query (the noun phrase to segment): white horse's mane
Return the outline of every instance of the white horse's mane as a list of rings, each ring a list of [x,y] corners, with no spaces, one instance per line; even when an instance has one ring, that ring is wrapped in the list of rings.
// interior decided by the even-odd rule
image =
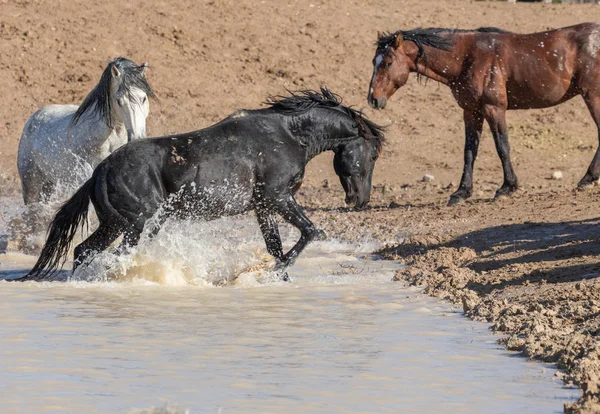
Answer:
[[[75,113],[70,123],[71,128],[81,121],[90,117],[97,116],[105,122],[108,127],[112,127],[114,123],[112,112],[112,101],[110,95],[111,82],[114,67],[120,72],[122,78],[118,93],[122,91],[129,94],[132,88],[136,88],[142,90],[149,97],[156,99],[154,92],[145,77],[144,71],[147,66],[145,63],[139,66],[129,59],[122,57],[118,57],[107,65],[101,76],[100,81],[86,97]]]

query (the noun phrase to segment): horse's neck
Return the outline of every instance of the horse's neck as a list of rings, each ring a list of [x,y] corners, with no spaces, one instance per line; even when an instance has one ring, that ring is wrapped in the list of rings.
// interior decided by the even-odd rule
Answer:
[[[104,120],[93,117],[83,119],[69,130],[69,137],[74,147],[78,149],[80,154],[93,165],[100,161],[116,148],[127,142],[127,133],[122,123],[115,123],[114,127],[109,127]]]
[[[464,59],[464,54],[461,48],[455,47],[449,51],[439,49],[428,46],[424,46],[424,57],[417,59],[414,71],[428,78],[447,85],[460,76]]]
[[[294,134],[299,143],[306,148],[307,162],[321,153],[329,150],[333,150],[341,144],[351,139],[356,137],[356,134],[349,131],[341,125],[336,127],[334,122],[327,123],[313,122],[309,125],[301,120],[307,115],[297,116],[294,122],[299,122],[302,128],[297,128]]]

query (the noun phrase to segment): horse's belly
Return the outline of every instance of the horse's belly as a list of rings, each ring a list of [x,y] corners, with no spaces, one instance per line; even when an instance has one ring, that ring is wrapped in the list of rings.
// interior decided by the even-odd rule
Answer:
[[[174,213],[181,216],[209,220],[221,217],[237,215],[249,211],[252,207],[252,195],[253,193],[251,189],[242,189],[226,186],[212,186],[207,188],[193,189],[185,192],[181,195],[174,195],[173,198],[175,208]]]
[[[539,85],[533,85],[522,84],[518,85],[507,85],[508,94],[508,109],[524,109],[545,108],[555,106],[573,97],[577,94],[567,86],[561,84]]]

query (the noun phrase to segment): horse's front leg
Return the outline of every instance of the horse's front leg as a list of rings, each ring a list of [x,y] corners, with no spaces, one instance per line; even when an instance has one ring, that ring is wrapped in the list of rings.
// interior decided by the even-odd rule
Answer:
[[[292,195],[288,195],[278,198],[274,205],[277,212],[289,223],[298,229],[301,234],[300,238],[296,244],[284,255],[281,264],[283,268],[292,266],[298,256],[306,246],[310,242],[317,236],[318,232],[314,225],[302,211]]]
[[[276,260],[276,270],[282,270],[281,277],[283,281],[289,281],[289,277],[285,271],[285,266],[283,266],[284,258],[283,249],[278,227],[274,214],[272,214],[266,210],[258,207],[255,211],[257,216],[257,220],[259,224],[262,234],[266,244],[267,250]]]
[[[451,196],[448,205],[453,205],[458,204],[472,196],[473,178],[473,170],[475,159],[476,159],[483,126],[483,115],[477,110],[474,111],[465,109],[464,112],[465,135],[464,162],[463,172],[459,187]]]
[[[503,167],[504,179],[503,185],[496,191],[495,198],[505,197],[509,196],[518,189],[518,182],[510,158],[510,147],[508,141],[508,131],[505,116],[506,109],[496,106],[487,105],[484,109],[484,115],[490,127],[494,140],[497,152],[500,158]]]

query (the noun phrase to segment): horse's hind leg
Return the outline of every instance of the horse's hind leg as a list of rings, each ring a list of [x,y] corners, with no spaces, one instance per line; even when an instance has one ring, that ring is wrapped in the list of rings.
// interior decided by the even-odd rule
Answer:
[[[118,255],[124,254],[131,248],[136,246],[139,242],[141,235],[142,231],[132,227],[124,231],[124,235],[122,240],[116,251]]]
[[[117,249],[117,254],[123,254],[128,251],[129,248],[137,246],[147,222],[147,218],[139,217],[133,224],[125,226],[123,239]],[[161,214],[153,224],[153,227],[149,230],[148,235],[149,238],[153,238],[158,234],[167,217],[165,214]]]
[[[50,217],[46,211],[46,207],[53,189],[53,185],[46,179],[44,175],[34,162],[30,162],[26,166],[25,170],[22,174],[22,189],[24,202],[27,207],[27,209],[23,216],[27,226],[29,233],[36,233],[44,231]]]
[[[505,109],[497,106],[487,105],[484,109],[484,115],[490,127],[494,140],[497,152],[500,158],[503,167],[504,179],[503,185],[496,191],[495,198],[509,196],[518,189],[518,181],[511,162],[510,155],[510,147],[508,141],[508,130],[505,117]]]
[[[579,181],[578,188],[584,188],[592,186],[600,177],[600,146],[599,146],[587,171],[583,178]],[[600,92],[596,92],[594,95],[588,93],[584,94],[584,99],[587,106],[598,129],[598,138],[600,143]]]
[[[91,256],[103,251],[112,243],[115,241],[122,232],[120,227],[101,222],[99,227],[85,240],[75,248],[74,253],[73,271],[82,264],[86,262]]]

